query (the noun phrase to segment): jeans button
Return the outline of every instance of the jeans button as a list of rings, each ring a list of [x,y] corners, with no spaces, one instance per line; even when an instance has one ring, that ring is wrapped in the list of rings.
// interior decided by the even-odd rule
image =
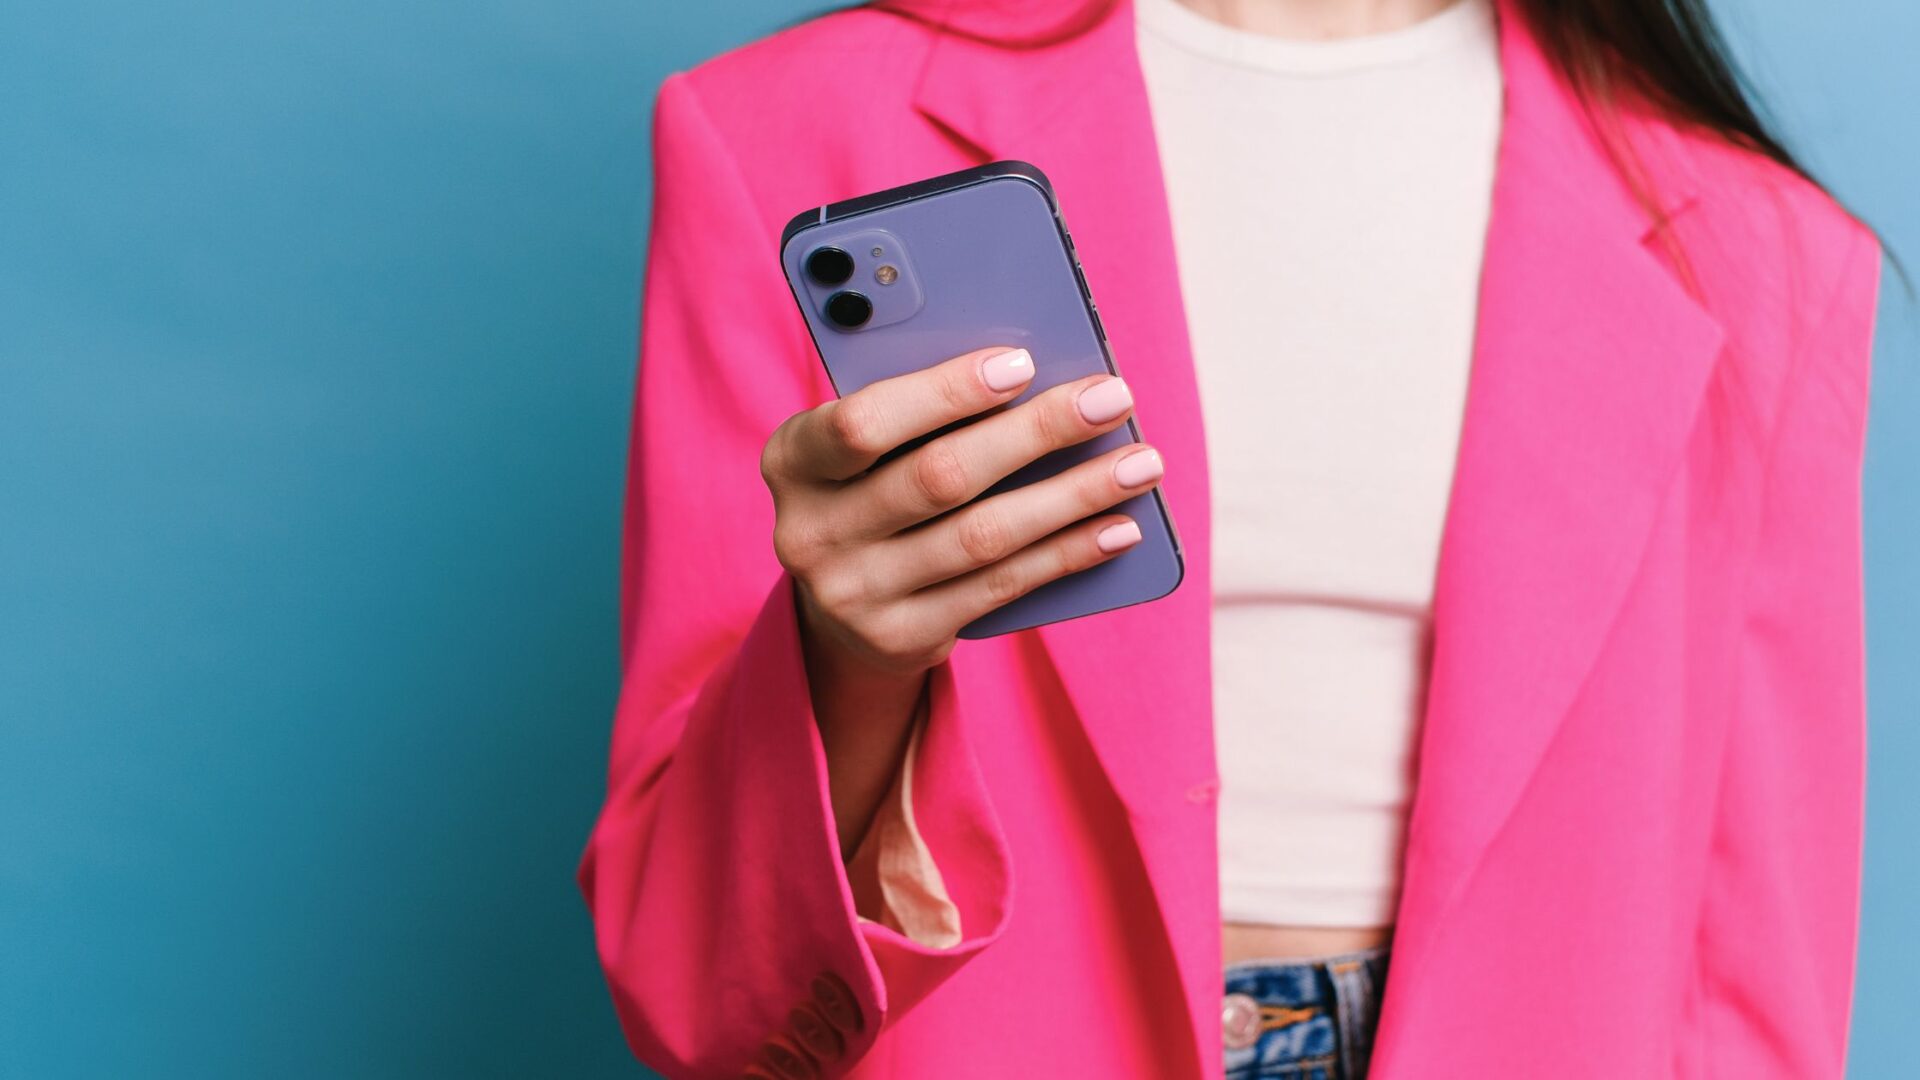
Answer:
[[[1252,997],[1243,993],[1230,993],[1223,998],[1222,1014],[1224,1046],[1228,1049],[1237,1050],[1252,1047],[1258,1040],[1261,1030],[1261,1015],[1258,1002]]]

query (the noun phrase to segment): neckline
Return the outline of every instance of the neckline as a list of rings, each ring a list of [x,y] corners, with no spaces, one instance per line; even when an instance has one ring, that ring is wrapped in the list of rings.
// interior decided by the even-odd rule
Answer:
[[[1379,33],[1323,40],[1289,39],[1244,30],[1212,20],[1174,0],[1135,0],[1136,19],[1141,29],[1182,50],[1224,63],[1282,74],[1343,74],[1367,68],[1409,63],[1478,36],[1492,35],[1495,16],[1490,0],[1455,0],[1446,8],[1410,26]]]

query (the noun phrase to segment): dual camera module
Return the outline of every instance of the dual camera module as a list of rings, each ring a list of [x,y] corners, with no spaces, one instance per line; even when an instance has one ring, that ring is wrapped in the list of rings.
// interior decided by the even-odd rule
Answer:
[[[806,272],[813,281],[825,287],[837,287],[849,282],[855,271],[855,260],[849,253],[839,248],[829,246],[816,249],[807,256],[805,263]],[[838,289],[825,302],[825,313],[834,324],[844,329],[853,330],[865,325],[873,316],[873,304],[868,297],[853,289]]]

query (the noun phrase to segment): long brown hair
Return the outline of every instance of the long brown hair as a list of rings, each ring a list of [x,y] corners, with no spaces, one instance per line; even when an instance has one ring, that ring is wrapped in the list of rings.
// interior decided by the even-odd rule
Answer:
[[[1591,107],[1609,108],[1626,95],[1645,101],[1672,120],[1707,129],[1736,144],[1764,156],[1809,180],[1813,179],[1798,158],[1784,145],[1760,110],[1743,74],[1731,59],[1722,36],[1704,0],[1518,0],[1545,52]]]

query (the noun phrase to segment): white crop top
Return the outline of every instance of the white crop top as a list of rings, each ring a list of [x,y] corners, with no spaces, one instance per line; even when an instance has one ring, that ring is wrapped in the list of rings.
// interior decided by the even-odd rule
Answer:
[[[1214,707],[1221,780],[1220,833],[1223,914],[1227,921],[1300,926],[1379,926],[1393,922],[1430,645],[1432,590],[1472,356],[1478,281],[1491,200],[1502,96],[1495,18],[1489,0],[1465,0],[1411,27],[1377,35],[1312,42],[1279,39],[1223,26],[1169,0],[1136,0],[1139,49],[1160,150],[1206,431],[1212,496]]]

